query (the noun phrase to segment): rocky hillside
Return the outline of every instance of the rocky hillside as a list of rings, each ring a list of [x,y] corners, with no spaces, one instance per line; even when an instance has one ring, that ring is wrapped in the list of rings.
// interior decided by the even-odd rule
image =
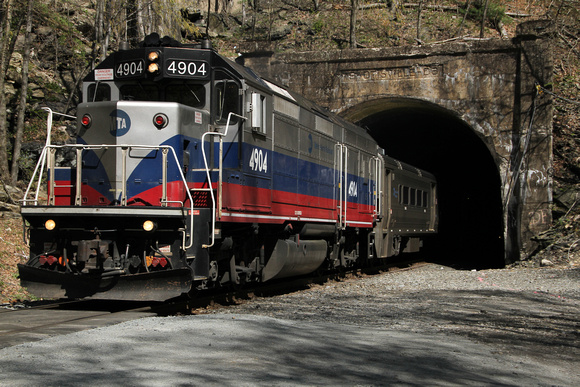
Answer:
[[[453,0],[412,2],[376,0],[358,0],[355,27],[351,35],[351,0],[272,0],[266,1],[216,0],[211,2],[211,15],[207,17],[207,1],[186,2],[176,1],[170,4],[183,4],[178,12],[168,12],[166,2],[153,1],[149,3],[152,23],[148,28],[162,32],[181,31],[181,39],[186,41],[209,33],[215,48],[223,54],[233,57],[247,44],[264,46],[277,51],[296,51],[415,45],[428,45],[451,40],[480,38],[491,39],[508,39],[514,36],[517,23],[533,19],[551,19],[556,26],[554,37],[554,83],[551,88],[555,94],[554,139],[554,228],[537,237],[544,249],[530,259],[529,265],[549,259],[554,263],[566,264],[580,248],[580,101],[580,18],[578,12],[580,0],[555,1],[519,0],[490,1],[486,11],[481,0],[457,1]],[[123,15],[132,15],[128,11],[109,23],[106,44],[96,42],[98,7],[103,1],[59,0],[50,3],[51,7],[38,4],[32,30],[32,47],[25,131],[18,186],[22,189],[33,169],[39,148],[44,141],[45,113],[39,108],[47,106],[58,112],[74,114],[79,98],[79,82],[100,57],[100,50],[115,49],[128,36]],[[12,214],[17,211],[19,191],[4,185],[0,190],[0,221],[2,225],[0,252],[0,275],[1,301],[24,297],[16,284],[15,263],[25,259],[25,250],[20,241],[21,228]],[[18,38],[6,77],[5,93],[8,99],[8,113],[11,125],[15,122],[14,111],[22,84],[23,38]],[[66,121],[58,121],[55,126],[53,142],[67,140]],[[178,21],[163,15],[181,15]]]

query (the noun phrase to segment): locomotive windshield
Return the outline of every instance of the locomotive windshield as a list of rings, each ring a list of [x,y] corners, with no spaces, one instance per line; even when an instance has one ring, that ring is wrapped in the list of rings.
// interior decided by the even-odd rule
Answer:
[[[189,106],[197,108],[202,108],[205,104],[205,89],[203,85],[197,84],[183,83],[185,84],[168,85],[165,90],[165,101],[172,102],[177,102]]]
[[[127,84],[120,87],[120,100],[139,101],[159,101],[159,90],[157,85],[153,84],[144,84],[140,82],[136,84]]]
[[[198,82],[196,83],[186,82],[162,84],[150,82],[132,82],[130,83],[124,83],[119,86],[119,93],[118,100],[133,101],[158,101],[175,102],[196,108],[204,108],[206,105],[206,85]],[[113,100],[110,85],[106,83],[97,82],[89,85],[87,93],[87,101],[92,102],[110,101]]]

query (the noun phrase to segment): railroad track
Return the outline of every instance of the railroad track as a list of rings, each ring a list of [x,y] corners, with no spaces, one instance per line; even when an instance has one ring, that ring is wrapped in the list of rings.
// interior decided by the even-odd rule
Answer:
[[[0,313],[0,348],[11,346],[26,342],[35,341],[54,336],[118,323],[138,318],[157,315],[152,311],[152,305],[125,304],[116,302],[82,301],[65,301],[45,304],[38,304],[32,303],[29,307],[19,308],[15,310],[2,309]]]
[[[153,303],[118,301],[88,300],[74,301],[53,301],[33,302],[23,307],[11,309],[0,309],[0,349],[26,342],[35,341],[58,335],[110,325],[144,317],[197,314],[204,313],[208,308],[223,307],[249,301],[255,297],[269,297],[307,289],[313,285],[335,280],[343,280],[364,275],[370,275],[399,270],[407,270],[422,266],[425,262],[414,258],[362,269],[355,269],[338,273],[329,273],[282,280],[271,283],[259,284],[231,290],[225,289],[201,292],[196,296],[189,299],[181,299],[163,303]]]
[[[211,307],[226,306],[248,301],[255,297],[269,297],[307,289],[313,285],[320,284],[335,280],[343,280],[365,275],[375,275],[388,272],[404,270],[410,270],[421,267],[428,264],[422,257],[399,260],[393,260],[370,267],[349,269],[342,272],[327,273],[290,278],[276,281],[257,284],[253,284],[234,290],[222,290],[211,293],[202,292],[201,296],[186,300],[178,301],[172,304],[171,308],[167,308],[166,311],[171,313],[194,314],[204,313],[204,309]]]

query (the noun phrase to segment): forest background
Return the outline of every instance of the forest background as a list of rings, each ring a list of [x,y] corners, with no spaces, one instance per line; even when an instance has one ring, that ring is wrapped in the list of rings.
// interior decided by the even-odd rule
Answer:
[[[544,85],[554,93],[554,176],[553,228],[537,236],[543,251],[532,257],[538,262],[543,259],[562,260],[558,254],[580,243],[580,43],[580,0],[369,0],[198,0],[0,0],[0,223],[0,279],[1,301],[27,298],[26,292],[19,288],[15,270],[16,262],[26,261],[26,250],[21,241],[21,226],[18,217],[18,200],[31,175],[46,137],[46,106],[56,112],[74,116],[76,106],[80,101],[81,81],[94,67],[123,42],[136,46],[148,33],[157,32],[187,43],[208,37],[217,51],[234,59],[247,42],[262,42],[278,52],[403,46],[408,45],[430,45],[452,40],[513,39],[517,23],[537,19],[550,20],[553,24],[553,85]],[[55,119],[51,142],[66,142],[75,123],[64,115]]]

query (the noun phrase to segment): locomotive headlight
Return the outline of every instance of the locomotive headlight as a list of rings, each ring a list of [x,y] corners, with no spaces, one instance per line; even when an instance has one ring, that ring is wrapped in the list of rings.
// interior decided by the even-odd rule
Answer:
[[[161,113],[157,113],[153,118],[153,122],[155,126],[159,129],[161,129],[165,128],[168,124],[168,118],[165,114]]]
[[[160,55],[158,51],[150,51],[148,55],[148,60],[152,62],[154,62],[158,61]]]
[[[149,232],[154,231],[157,227],[157,226],[153,221],[147,220],[143,223],[143,225],[142,226],[144,230],[144,231]]]
[[[157,51],[152,51],[148,53],[147,58],[150,63],[149,64],[147,68],[147,71],[151,74],[155,74],[159,72],[160,68],[158,62],[160,58],[160,53]]]
[[[91,118],[90,114],[85,114],[81,119],[81,123],[83,127],[88,128],[90,127],[92,122],[92,116]]]
[[[156,63],[150,63],[148,67],[148,72],[153,74],[159,72],[159,65]]]
[[[44,225],[47,230],[50,231],[55,229],[56,225],[55,221],[51,219],[48,219],[45,223]]]

